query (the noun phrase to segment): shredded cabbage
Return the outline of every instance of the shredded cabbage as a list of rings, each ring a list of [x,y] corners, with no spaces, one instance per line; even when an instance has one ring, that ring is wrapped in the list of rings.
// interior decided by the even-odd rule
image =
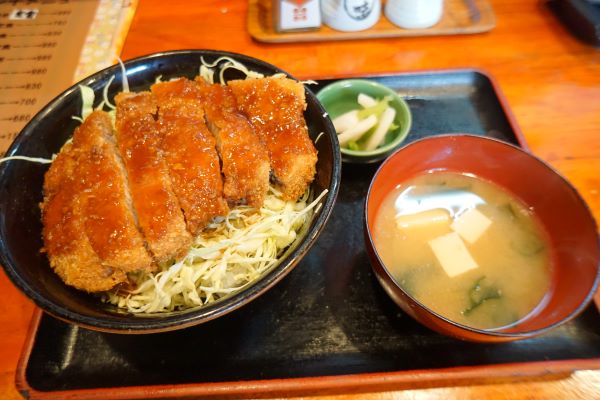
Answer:
[[[200,76],[208,82],[210,83],[214,83],[214,76],[215,68],[219,66],[219,83],[225,84],[224,73],[227,69],[235,69],[245,74],[247,78],[251,79],[264,78],[264,75],[255,71],[250,70],[243,64],[230,57],[223,56],[210,63],[205,61],[203,57],[201,57],[201,64],[199,72]],[[272,77],[281,77],[286,75],[282,73],[273,74]]]
[[[200,67],[199,71],[199,75],[207,82],[213,84],[214,82],[214,70],[210,68],[203,64]]]
[[[79,85],[79,88],[81,93],[82,101],[81,122],[83,122],[93,111],[93,104],[95,97],[93,89],[87,86]]]
[[[125,92],[129,92],[129,85],[127,77],[127,72],[125,67],[124,64],[120,58],[117,58],[119,64],[121,69],[122,77],[121,84],[122,82],[122,91]]]
[[[103,93],[103,100],[100,104],[96,109],[98,110],[102,110],[104,105],[105,105],[111,110],[116,110],[116,106],[112,104],[108,97],[108,91],[110,86],[115,78],[114,74],[110,78],[106,85],[103,88],[102,95]],[[159,77],[156,79],[160,79],[160,75]]]
[[[52,163],[56,155],[55,156],[54,154],[52,159],[39,158],[35,157],[19,156],[12,156],[1,158],[0,159],[0,163],[13,160],[22,160],[35,163],[46,164]]]
[[[280,255],[296,238],[300,230],[311,215],[319,210],[321,198],[327,194],[325,189],[318,197],[308,204],[308,192],[298,202],[284,201],[280,199],[280,193],[271,188],[262,207],[258,210],[248,207],[238,207],[232,210],[222,222],[213,224],[197,238],[195,243],[183,259],[171,265],[162,265],[157,273],[140,272],[129,276],[135,283],[135,289],[128,292],[107,292],[103,294],[103,300],[134,313],[150,313],[167,312],[201,306],[218,300],[247,286],[276,264]]]
[[[319,139],[326,134],[324,133],[326,132],[320,132],[314,141],[314,144],[318,143]]]

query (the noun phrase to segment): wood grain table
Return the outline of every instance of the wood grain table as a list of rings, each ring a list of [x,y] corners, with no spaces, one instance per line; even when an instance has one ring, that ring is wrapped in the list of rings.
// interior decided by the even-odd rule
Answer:
[[[476,67],[487,71],[497,79],[533,153],[550,163],[573,183],[588,203],[596,218],[600,221],[600,50],[580,42],[561,24],[543,1],[531,0],[492,0],[497,22],[495,29],[485,34],[331,42],[277,44],[265,44],[254,41],[246,31],[247,2],[240,0],[165,1],[145,0],[140,3],[122,54],[123,60],[161,50],[186,49],[217,49],[243,53],[268,61],[303,79],[447,68]],[[600,398],[600,371],[579,371],[568,376],[510,381],[465,384],[402,391],[361,394],[343,394],[322,398],[335,399],[365,398],[376,399],[587,399]],[[15,369],[34,305],[17,291],[2,272],[0,276],[0,290],[3,300],[0,305],[0,398],[9,400],[21,398],[14,387]]]

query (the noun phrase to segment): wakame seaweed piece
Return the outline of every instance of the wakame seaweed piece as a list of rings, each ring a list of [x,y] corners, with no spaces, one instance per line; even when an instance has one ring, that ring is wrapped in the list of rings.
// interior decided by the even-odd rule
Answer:
[[[536,234],[532,233],[525,233],[520,240],[514,240],[510,242],[511,248],[520,254],[527,257],[536,255],[545,249],[545,244]]]
[[[534,232],[529,227],[522,218],[523,218],[522,212],[511,202],[499,206],[499,210],[509,215],[511,219],[519,228],[522,233],[515,238],[513,237],[510,242],[510,246],[513,250],[522,255],[528,257],[536,255],[546,248],[542,239]]]
[[[402,288],[406,292],[410,295],[414,297],[416,293],[415,283],[419,281],[418,275],[423,273],[434,268],[433,264],[428,263],[422,266],[411,266],[408,269],[398,276],[398,283]]]
[[[413,268],[403,273],[399,277],[399,284],[405,292],[406,291],[410,296],[415,296],[415,277],[417,270]]]
[[[509,215],[512,220],[518,218],[517,214],[512,204],[512,203],[509,202],[498,207],[500,211],[501,211]]]
[[[472,312],[478,307],[482,305],[485,301],[493,299],[500,299],[502,296],[502,292],[495,286],[486,284],[482,281],[487,277],[483,276],[474,282],[476,283],[469,289],[469,294],[470,306],[466,309],[462,311],[463,315],[468,316]]]

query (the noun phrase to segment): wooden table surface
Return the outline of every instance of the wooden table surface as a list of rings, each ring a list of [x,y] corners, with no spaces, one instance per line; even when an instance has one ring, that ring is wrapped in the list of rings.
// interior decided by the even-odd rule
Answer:
[[[140,3],[122,53],[124,59],[164,50],[183,49],[217,49],[243,53],[268,61],[302,79],[363,74],[373,74],[430,69],[468,67],[484,68],[497,79],[533,153],[550,163],[570,180],[589,204],[596,218],[600,221],[600,50],[580,42],[569,33],[541,0],[492,0],[498,24],[490,33],[472,35],[293,44],[265,44],[254,41],[246,31],[247,2],[240,0],[165,1],[159,0],[145,0]],[[529,379],[522,381],[453,386],[367,394],[360,397],[375,399],[535,399],[600,398],[600,371],[579,371],[571,375],[554,378]],[[14,385],[15,369],[34,306],[0,273],[0,292],[3,296],[0,310],[0,399],[20,399]],[[345,399],[359,396],[351,394],[342,394],[328,398]]]

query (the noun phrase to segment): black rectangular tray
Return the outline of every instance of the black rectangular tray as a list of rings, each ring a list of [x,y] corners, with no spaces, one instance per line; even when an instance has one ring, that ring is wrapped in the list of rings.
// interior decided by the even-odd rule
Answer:
[[[150,393],[167,397],[177,394],[257,396],[279,392],[365,390],[403,386],[431,386],[447,377],[473,379],[490,377],[545,374],[600,366],[600,316],[593,306],[573,321],[541,337],[506,344],[480,344],[464,342],[440,335],[423,327],[401,311],[386,295],[374,277],[364,248],[362,224],[363,204],[369,183],[378,165],[358,165],[344,164],[340,192],[331,219],[315,245],[302,262],[278,285],[244,308],[209,323],[175,332],[140,336],[99,333],[67,324],[44,314],[32,326],[30,341],[23,354],[16,383],[26,396],[54,398],[76,393],[81,397],[122,398],[130,396],[151,397]],[[406,142],[438,133],[462,132],[495,137],[516,144],[524,145],[518,128],[492,78],[476,70],[454,70],[369,77],[396,90],[406,97],[413,114],[413,127]],[[310,89],[316,92],[332,80],[323,80]]]
[[[600,47],[600,3],[596,2],[594,3],[587,0],[549,0],[547,4],[555,13],[560,20],[579,38],[585,42]]]

